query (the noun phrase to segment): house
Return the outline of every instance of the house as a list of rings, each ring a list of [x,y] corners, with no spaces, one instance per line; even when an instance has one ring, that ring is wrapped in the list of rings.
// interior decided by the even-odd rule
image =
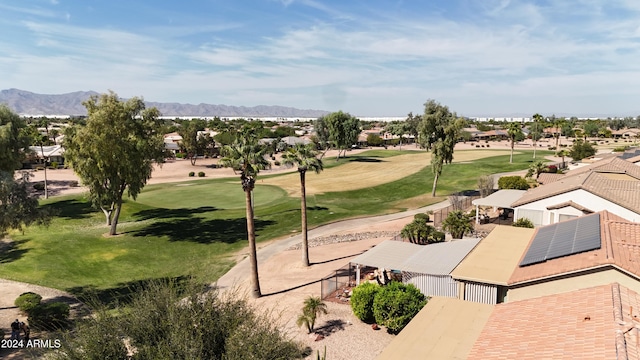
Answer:
[[[630,222],[607,211],[601,212],[562,222],[537,229],[529,244],[526,252],[521,257],[508,282],[508,301],[524,299],[577,290],[589,286],[596,286],[616,282],[636,292],[640,292],[640,263],[637,258],[640,247],[640,223]]]
[[[479,243],[451,273],[452,278],[465,286],[471,283],[502,286],[506,291],[504,302],[488,303],[481,299],[434,297],[428,303],[380,355],[378,359],[414,358],[477,359],[640,359],[640,263],[635,259],[640,249],[640,224],[628,221],[606,211],[597,213],[536,229],[511,229],[499,226],[486,238]]]
[[[60,165],[64,164],[64,148],[60,145],[55,145],[53,146],[31,146],[29,147],[32,157],[27,159],[27,166],[29,166],[28,164],[42,164],[46,158],[48,164],[54,163],[54,162]]]
[[[599,211],[606,210],[630,221],[640,221],[640,168],[632,163],[616,157],[611,157],[596,162],[588,166],[570,171],[567,175],[547,184],[529,190],[518,200],[511,205],[514,210],[514,219],[527,218],[533,222],[535,226],[547,225],[572,218]]]
[[[360,269],[365,266],[401,272],[403,283],[409,283],[415,285],[425,296],[436,296],[459,297],[459,284],[451,278],[451,272],[467,255],[478,243],[481,239],[463,239],[453,241],[424,245],[388,240],[381,243],[364,253],[351,260],[351,264],[356,266],[356,280],[360,280]]]

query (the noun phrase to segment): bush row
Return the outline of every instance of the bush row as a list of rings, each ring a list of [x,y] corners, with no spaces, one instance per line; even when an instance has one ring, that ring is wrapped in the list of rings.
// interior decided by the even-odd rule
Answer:
[[[29,326],[35,329],[50,330],[62,329],[68,327],[69,323],[69,317],[70,309],[69,305],[63,302],[59,302],[41,303],[42,296],[36,293],[31,292],[27,292],[20,295],[14,302],[14,303],[20,310],[28,315]]]

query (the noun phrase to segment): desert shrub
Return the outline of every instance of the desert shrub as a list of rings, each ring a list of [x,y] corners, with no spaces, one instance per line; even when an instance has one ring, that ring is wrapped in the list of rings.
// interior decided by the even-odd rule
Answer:
[[[475,145],[476,148],[480,148],[480,145],[478,144]]]
[[[70,181],[69,184],[71,187],[78,187],[79,185],[78,181],[74,180],[72,181]]]
[[[623,152],[629,149],[631,147],[627,146],[623,146],[619,147],[615,147],[613,150],[613,152]]]
[[[427,302],[426,297],[412,284],[404,284],[400,282],[393,282],[382,288],[375,296],[373,310],[376,323],[387,327],[390,332],[395,333],[400,332],[424,306]]]
[[[26,292],[17,297],[14,303],[22,312],[27,313],[32,309],[40,304],[42,299],[41,295],[31,292]]]
[[[530,228],[534,228],[534,225],[532,221],[527,218],[520,218],[514,222],[513,225],[515,227]]]
[[[188,176],[190,177],[194,177],[195,176],[195,172],[189,172]]]
[[[488,144],[486,144],[486,147],[489,148],[491,146]]]
[[[526,180],[520,176],[502,176],[498,181],[498,185],[499,189],[514,189],[525,190],[529,189],[529,185]]]
[[[62,329],[68,327],[69,323],[69,314],[70,308],[68,304],[61,302],[52,302],[50,303],[42,303],[31,309],[28,313],[28,320],[31,327],[35,329],[50,330]]]
[[[429,222],[430,220],[429,214],[423,213],[419,213],[415,215],[414,216],[414,220],[421,220],[425,222]]]
[[[274,161],[274,165],[276,166],[280,166],[280,162],[278,161]]]
[[[198,172],[198,177],[205,177],[205,173],[201,171],[202,172]]]
[[[57,169],[59,165],[58,162],[52,162],[51,164],[51,168],[53,169]]]
[[[375,321],[373,309],[374,298],[381,288],[379,285],[372,283],[362,283],[354,288],[350,300],[352,310],[355,316],[362,321],[370,323]]]
[[[554,146],[550,146],[549,145],[548,150],[556,150],[556,147]]]
[[[179,159],[183,159],[185,156],[185,154],[183,153],[177,153],[176,152],[175,157]]]
[[[33,184],[33,188],[38,191],[42,191],[46,188],[45,187],[44,183],[38,182]]]
[[[223,295],[209,291],[203,293],[205,286],[185,281],[153,281],[145,284],[144,289],[133,292],[127,300],[128,305],[109,310],[96,304],[93,316],[83,319],[74,332],[62,334],[62,347],[50,355],[55,359],[81,360],[86,359],[127,359],[123,339],[127,339],[136,350],[135,359],[291,359],[302,358],[303,349],[280,330],[278,322],[274,320],[274,314],[258,312],[246,299],[232,291]]]

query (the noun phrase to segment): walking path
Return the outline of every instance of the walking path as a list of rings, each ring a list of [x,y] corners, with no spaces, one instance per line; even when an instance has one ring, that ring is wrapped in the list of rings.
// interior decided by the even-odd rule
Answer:
[[[449,200],[444,201],[421,208],[390,214],[345,220],[320,226],[308,231],[308,239],[316,237],[329,235],[361,226],[378,224],[383,222],[395,220],[432,210],[437,210],[449,206]],[[249,257],[246,257],[240,261],[216,282],[216,286],[221,289],[228,288],[240,283],[248,277],[250,273]],[[258,263],[266,261],[274,255],[286,250],[293,245],[302,241],[302,235],[301,234],[285,239],[276,241],[265,245],[261,248],[257,250]]]

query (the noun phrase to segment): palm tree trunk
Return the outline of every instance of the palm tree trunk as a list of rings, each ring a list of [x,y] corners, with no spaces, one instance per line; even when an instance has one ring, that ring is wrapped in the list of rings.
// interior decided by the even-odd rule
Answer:
[[[305,172],[306,171],[299,171],[300,175],[301,193],[301,216],[302,238],[302,258],[303,266],[308,267],[310,264],[309,258],[308,241],[307,217],[306,200]]]
[[[44,166],[44,185],[45,199],[48,199],[48,190],[47,171],[47,163],[45,155],[44,157],[43,145],[41,140],[40,142],[41,154],[43,158]]]
[[[255,236],[254,217],[252,198],[252,190],[245,190],[246,214],[249,248],[249,257],[251,268],[251,277],[252,295],[255,299],[261,297],[261,293],[259,281],[258,270]]]
[[[532,150],[534,150],[533,152],[533,156],[534,160],[536,157],[536,153],[537,141],[534,141],[533,144],[534,149]]]
[[[435,197],[436,195],[436,188],[438,180],[439,174],[436,173],[434,177],[434,179],[432,191],[432,197]]]
[[[513,156],[514,144],[514,140],[512,140],[511,143],[510,161],[511,164],[513,161]]]

